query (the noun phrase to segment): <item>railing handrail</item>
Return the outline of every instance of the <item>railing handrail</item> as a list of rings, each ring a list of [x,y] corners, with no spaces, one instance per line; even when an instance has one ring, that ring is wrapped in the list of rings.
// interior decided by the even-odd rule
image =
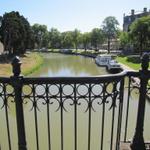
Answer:
[[[24,122],[24,117],[22,95],[22,89],[24,85],[32,84],[34,101],[35,101],[35,86],[34,84],[45,84],[46,89],[45,91],[49,90],[48,89],[48,84],[59,84],[60,99],[61,115],[61,120],[63,120],[63,102],[62,97],[63,99],[62,92],[62,84],[74,84],[73,91],[77,90],[76,89],[76,85],[78,84],[82,85],[83,84],[89,84],[88,89],[89,94],[87,97],[90,99],[88,104],[89,110],[89,142],[90,140],[91,116],[92,102],[91,100],[92,96],[91,94],[92,84],[97,84],[101,83],[104,84],[105,91],[106,89],[106,84],[113,83],[114,88],[113,86],[114,92],[113,90],[112,95],[108,93],[107,92],[107,96],[104,93],[103,98],[103,106],[105,109],[105,103],[106,97],[110,95],[114,102],[112,103],[113,111],[115,111],[115,104],[117,96],[120,90],[120,97],[119,97],[121,105],[119,106],[119,110],[118,114],[120,118],[118,116],[118,131],[120,131],[117,135],[116,145],[116,150],[120,149],[119,148],[119,144],[117,142],[120,141],[121,123],[122,119],[123,102],[123,98],[124,78],[127,77],[139,77],[140,81],[140,95],[138,112],[136,128],[135,134],[132,146],[131,145],[132,150],[136,150],[140,147],[141,150],[145,150],[143,134],[144,119],[145,103],[146,88],[147,86],[148,80],[150,77],[150,72],[148,69],[149,57],[146,53],[143,57],[142,62],[142,68],[139,72],[135,71],[123,71],[120,73],[116,74],[104,75],[101,76],[71,77],[24,77],[20,75],[21,71],[21,67],[20,69],[21,64],[20,59],[17,57],[14,58],[12,63],[13,69],[13,75],[10,77],[0,77],[0,82],[3,84],[7,83],[13,86],[14,90],[14,95],[16,106],[17,132],[18,130],[18,146],[19,150],[27,150],[26,141],[25,127]],[[76,108],[76,104],[77,106],[76,94],[74,96],[75,100],[74,104]],[[117,85],[120,81],[120,87],[118,92],[117,90]],[[113,122],[112,128],[112,132],[113,134],[114,124]],[[112,147],[112,141],[114,140],[111,140],[111,149]],[[89,144],[88,146],[90,150],[90,143],[88,143]],[[63,142],[63,135],[62,137],[62,144]],[[48,97],[47,93],[45,97]],[[4,91],[5,92],[6,90],[6,86]],[[63,122],[62,124],[62,129],[63,127]],[[35,102],[35,103],[33,106],[37,103]],[[114,123],[114,119],[113,117],[113,121]],[[38,144],[37,142],[37,146],[38,148]],[[113,137],[110,138],[113,139]],[[138,142],[138,147],[137,145]],[[63,150],[63,145],[62,148]]]

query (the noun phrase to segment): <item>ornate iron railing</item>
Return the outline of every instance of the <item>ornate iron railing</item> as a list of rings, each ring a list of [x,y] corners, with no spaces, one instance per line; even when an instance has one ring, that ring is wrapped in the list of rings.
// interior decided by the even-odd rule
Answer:
[[[42,113],[41,107],[45,107],[44,109],[46,116],[45,122],[43,122],[44,130],[46,130],[43,141],[47,140],[47,150],[56,150],[53,145],[60,143],[59,149],[66,150],[67,141],[72,138],[72,149],[77,150],[81,150],[80,145],[82,147],[79,140],[81,135],[86,144],[85,149],[91,150],[94,149],[108,149],[113,150],[111,149],[120,150],[120,145],[122,130],[124,131],[123,137],[124,137],[123,141],[127,142],[129,108],[131,89],[132,91],[131,82],[133,77],[140,77],[141,84],[135,87],[140,89],[139,107],[136,130],[131,148],[136,150],[141,146],[140,150],[144,149],[143,130],[145,102],[148,80],[150,78],[150,74],[148,70],[148,55],[144,55],[142,66],[142,70],[138,72],[123,72],[119,74],[97,77],[63,77],[41,78],[31,78],[20,76],[20,67],[21,63],[18,57],[15,57],[12,63],[13,67],[13,73],[14,75],[9,78],[4,77],[0,77],[0,99],[2,106],[2,110],[5,110],[5,118],[6,122],[8,146],[7,149],[12,150],[14,144],[10,134],[11,130],[11,126],[9,116],[9,102],[14,102],[16,110],[17,129],[18,145],[18,150],[27,150],[27,147],[31,147],[26,145],[31,142],[26,137],[26,130],[30,127],[24,116],[26,115],[25,106],[29,105],[29,112],[33,114],[35,135],[35,145],[34,149],[41,149],[40,143],[41,135],[39,132],[40,128],[38,123],[42,121],[38,119],[39,112]],[[86,122],[85,126],[87,133],[83,136],[80,127],[83,122],[81,116],[85,114]],[[125,77],[129,77],[128,92],[127,99],[124,100],[125,83]],[[54,141],[53,139],[55,135],[51,133],[54,130],[60,130],[59,136],[59,141]],[[124,101],[128,104],[125,109],[124,127],[122,127]],[[59,117],[56,118],[57,125],[52,122],[56,120],[51,115],[55,113],[59,113]],[[71,118],[65,122],[66,114],[71,114]],[[66,129],[67,124],[72,124],[72,130]],[[99,145],[93,148],[94,140],[98,141]],[[106,124],[110,125],[109,132],[106,133]],[[0,141],[0,149],[3,149],[3,141]],[[65,132],[72,132],[71,136]],[[93,132],[98,132],[97,137]],[[98,128],[94,129],[95,123]],[[108,121],[108,112],[110,117]],[[98,118],[95,120],[95,115]],[[33,125],[33,120],[31,121]]]

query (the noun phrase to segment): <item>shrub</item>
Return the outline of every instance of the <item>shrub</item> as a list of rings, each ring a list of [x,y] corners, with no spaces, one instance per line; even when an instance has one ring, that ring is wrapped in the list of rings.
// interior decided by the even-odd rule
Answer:
[[[137,63],[141,63],[141,60],[139,55],[129,55],[131,56],[127,56],[127,60],[128,62]]]

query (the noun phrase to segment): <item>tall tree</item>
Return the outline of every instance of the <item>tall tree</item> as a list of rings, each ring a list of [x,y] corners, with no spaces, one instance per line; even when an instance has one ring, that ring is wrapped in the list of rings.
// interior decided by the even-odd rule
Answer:
[[[104,41],[104,35],[102,30],[98,28],[94,28],[91,33],[91,42],[92,46],[96,49],[94,50],[98,50],[100,43],[101,45]]]
[[[46,31],[43,36],[42,38],[41,47],[47,48],[50,47],[49,37],[49,33],[50,32]]]
[[[2,16],[0,16],[0,28],[1,30],[2,20]],[[0,36],[0,42],[1,40],[1,34]]]
[[[4,45],[4,49],[7,51],[9,51],[9,54],[19,54],[24,53],[29,43],[27,42],[30,36],[28,33],[30,26],[28,22],[24,17],[19,14],[19,12],[17,12],[13,11],[9,13],[5,13],[2,18],[0,30],[1,40]]]
[[[107,17],[104,19],[102,27],[106,37],[107,37],[108,47],[108,53],[110,53],[110,43],[111,39],[115,38],[116,37],[118,32],[117,33],[118,29],[118,26],[119,24],[116,18],[112,16],[108,16],[110,17]]]
[[[127,32],[121,32],[121,34],[119,36],[120,42],[120,46],[124,49],[125,49],[131,45],[130,36],[129,38],[129,33]]]
[[[61,40],[62,48],[72,48],[73,46],[73,41],[72,32],[70,31],[65,32],[61,33],[61,37],[62,41]]]
[[[23,52],[24,54],[26,49],[30,49],[34,47],[33,44],[33,34],[32,29],[28,21],[27,22],[27,18],[26,20],[22,15],[21,18],[21,19],[24,26],[25,32],[24,46],[24,50],[23,48],[24,52]]]
[[[45,33],[46,35],[48,31],[47,30],[47,26],[46,25],[34,24],[32,27],[33,33],[34,35],[35,47],[40,48],[38,49],[42,48],[43,39],[44,40],[45,40],[44,37],[45,35],[46,37]]]
[[[142,53],[143,49],[149,47],[150,45],[150,16],[145,16],[147,17],[143,17],[138,19],[131,24],[130,29],[130,36],[135,47],[136,46],[138,49],[139,47],[140,55],[142,55]]]
[[[61,33],[55,28],[51,28],[51,30],[49,32],[49,37],[51,48],[60,48],[61,46]]]
[[[0,16],[0,26],[1,28],[2,20],[2,16]]]
[[[77,29],[76,29],[72,32],[72,36],[74,44],[76,51],[78,49],[78,45],[80,40],[80,31]]]
[[[85,52],[87,50],[89,43],[90,45],[91,39],[91,34],[88,32],[86,32],[81,35],[81,40],[83,44]]]

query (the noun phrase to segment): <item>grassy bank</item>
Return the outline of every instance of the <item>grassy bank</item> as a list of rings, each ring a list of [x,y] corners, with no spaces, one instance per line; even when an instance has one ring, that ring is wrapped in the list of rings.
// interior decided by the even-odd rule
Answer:
[[[22,73],[21,71],[21,73],[25,76],[26,76],[32,73],[36,70],[43,64],[43,60],[42,56],[37,53],[30,53],[26,54],[24,55],[26,56],[20,57],[22,63],[21,68]],[[12,74],[12,68],[11,63],[0,63],[0,76],[11,76]]]
[[[139,63],[134,63],[127,61],[127,57],[117,57],[116,60],[121,63],[135,70],[139,70],[141,68],[141,64]]]
[[[37,53],[32,53],[25,55],[28,57],[25,57],[21,58],[22,62],[22,74],[26,76],[32,73],[38,69],[40,68],[43,63],[43,59],[41,55]]]

